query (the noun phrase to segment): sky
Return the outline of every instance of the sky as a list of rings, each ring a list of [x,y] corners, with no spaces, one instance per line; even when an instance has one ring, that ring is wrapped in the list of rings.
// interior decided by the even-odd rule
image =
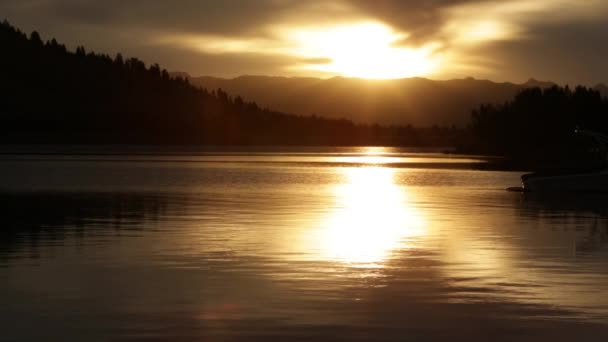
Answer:
[[[148,63],[157,63],[171,71],[183,71],[195,76],[235,77],[245,75],[329,77],[338,76],[380,79],[410,77],[445,79],[470,77],[520,83],[532,78],[567,84],[595,85],[600,82],[608,83],[608,1],[603,0],[358,0],[5,0],[0,0],[0,16],[26,32],[38,30],[44,39],[55,38],[73,48],[80,44],[97,52],[137,57]]]

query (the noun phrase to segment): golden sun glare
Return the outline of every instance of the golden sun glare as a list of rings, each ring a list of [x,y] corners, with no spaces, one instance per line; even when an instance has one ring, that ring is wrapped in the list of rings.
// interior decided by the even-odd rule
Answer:
[[[363,23],[351,25],[338,26],[321,29],[313,29],[292,31],[288,35],[288,39],[296,44],[298,55],[313,59],[324,60],[328,63],[312,63],[299,66],[304,69],[336,74],[347,77],[353,77],[373,79],[388,79],[421,76],[427,75],[437,69],[438,59],[432,55],[437,46],[431,44],[418,48],[411,48],[398,45],[408,37],[404,34],[396,32],[386,25],[378,23]]]
[[[407,240],[412,239],[423,234],[425,225],[421,213],[409,204],[408,191],[394,183],[394,169],[376,166],[372,167],[350,168],[344,169],[345,183],[335,189],[337,204],[336,209],[324,223],[322,229],[318,234],[323,255],[332,260],[359,265],[381,267],[384,260],[388,258],[392,250],[406,247]]]

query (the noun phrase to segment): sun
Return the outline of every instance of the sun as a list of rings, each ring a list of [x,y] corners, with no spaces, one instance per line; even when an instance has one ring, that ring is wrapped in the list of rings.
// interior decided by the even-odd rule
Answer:
[[[296,44],[297,54],[318,62],[301,64],[299,68],[350,77],[373,79],[389,79],[420,76],[426,76],[437,68],[438,61],[433,53],[436,48],[433,44],[417,48],[402,47],[400,43],[406,40],[407,35],[396,32],[386,25],[379,23],[372,22],[356,24],[336,26],[318,29],[306,29],[290,32],[289,39]]]

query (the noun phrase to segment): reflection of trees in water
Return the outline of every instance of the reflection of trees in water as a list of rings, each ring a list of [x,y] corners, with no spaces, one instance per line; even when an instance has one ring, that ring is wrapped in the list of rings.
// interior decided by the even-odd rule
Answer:
[[[565,223],[564,226],[570,227],[574,226],[577,231],[584,231],[587,233],[577,237],[574,248],[577,254],[579,253],[584,254],[594,252],[608,246],[608,205],[608,195],[597,193],[569,193],[537,194],[530,193],[522,195],[518,208],[522,216],[527,217],[544,218],[555,221],[556,225],[552,225],[558,227],[558,221]]]
[[[90,194],[76,193],[0,193],[0,212],[3,228],[0,232],[0,255],[13,249],[26,244],[31,248],[35,248],[42,243],[60,242],[71,236],[78,238],[83,238],[96,231],[112,229],[117,232],[142,229],[141,223],[147,220],[156,220],[166,209],[167,198],[155,194],[115,193],[94,193]]]

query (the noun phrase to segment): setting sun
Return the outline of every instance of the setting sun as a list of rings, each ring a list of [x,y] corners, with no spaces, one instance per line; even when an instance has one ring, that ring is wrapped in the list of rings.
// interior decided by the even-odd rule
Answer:
[[[398,44],[406,39],[407,35],[395,32],[388,26],[378,23],[361,23],[363,24],[346,25],[320,29],[298,30],[290,33],[288,38],[298,46],[297,53],[312,59],[315,58],[323,62],[300,65],[300,68],[336,74],[347,77],[353,77],[375,79],[385,79],[411,77],[427,75],[437,68],[438,60],[433,54],[436,46],[431,44],[418,48],[410,48],[401,46]]]

